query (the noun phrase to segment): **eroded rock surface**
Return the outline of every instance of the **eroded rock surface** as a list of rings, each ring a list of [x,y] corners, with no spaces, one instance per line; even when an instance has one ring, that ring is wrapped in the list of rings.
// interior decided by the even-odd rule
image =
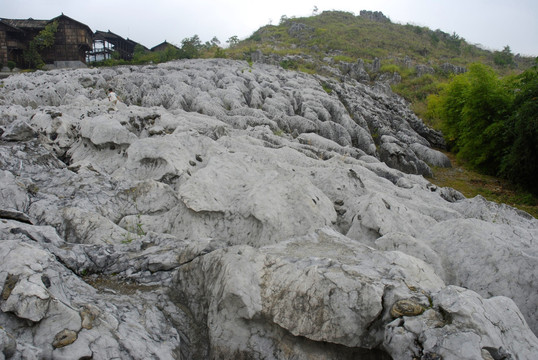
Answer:
[[[536,310],[538,221],[523,212],[479,198],[467,199],[453,189],[435,187],[422,176],[430,173],[429,165],[451,166],[444,155],[432,147],[442,146],[442,136],[426,127],[385,84],[369,86],[350,80],[343,83],[264,65],[224,60],[188,60],[153,66],[66,70],[17,75],[4,79],[0,91],[0,353],[5,358],[183,359],[230,358],[269,359],[410,359],[534,358],[538,348]],[[114,87],[126,103],[111,108],[105,97],[105,88]]]

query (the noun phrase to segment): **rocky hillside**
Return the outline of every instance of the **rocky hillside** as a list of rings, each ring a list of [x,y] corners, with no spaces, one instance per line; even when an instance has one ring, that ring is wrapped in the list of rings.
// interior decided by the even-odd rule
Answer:
[[[276,65],[313,74],[320,74],[344,81],[349,78],[370,84],[380,80],[389,83],[394,91],[411,103],[414,112],[434,127],[439,127],[438,119],[427,111],[429,95],[436,94],[450,80],[452,75],[466,72],[472,63],[485,64],[501,76],[520,73],[533,66],[535,58],[512,53],[508,45],[501,51],[486,50],[481,45],[469,43],[455,32],[451,34],[415,25],[394,23],[381,13],[363,10],[358,15],[342,11],[325,11],[320,14],[306,17],[282,17],[278,25],[266,25],[254,32],[250,37],[231,46],[225,53],[232,58]],[[219,56],[213,50],[209,56]]]
[[[339,63],[354,62],[362,58],[370,67],[370,74],[375,76],[375,66],[371,68],[375,59],[381,60],[382,65],[395,64],[400,65],[404,68],[415,68],[415,75],[437,72],[446,72],[461,70],[476,61],[493,67],[500,72],[517,69],[522,70],[529,68],[534,64],[534,58],[500,51],[490,51],[477,44],[471,44],[454,32],[450,34],[438,29],[434,30],[416,25],[394,23],[382,13],[363,10],[358,15],[343,11],[325,11],[320,14],[307,17],[282,17],[278,25],[266,25],[257,30],[248,38],[235,44],[228,52],[236,57],[240,57],[242,53],[249,54],[256,49],[275,60],[280,61],[284,60],[295,61],[296,65],[322,72],[321,65],[330,61]]]
[[[537,295],[538,221],[526,213],[476,197],[469,200],[451,188],[437,188],[421,176],[430,174],[430,165],[451,166],[447,158],[433,147],[443,147],[441,135],[425,126],[384,82],[366,85],[351,79],[342,82],[262,64],[228,60],[189,60],[150,66],[40,72],[10,76],[0,84],[0,359],[151,359],[533,359],[538,349]],[[113,87],[124,102],[114,106],[107,101],[105,89]]]

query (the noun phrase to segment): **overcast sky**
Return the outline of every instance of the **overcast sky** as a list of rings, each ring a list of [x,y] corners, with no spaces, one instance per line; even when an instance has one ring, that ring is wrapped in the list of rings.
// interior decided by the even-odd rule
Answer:
[[[408,23],[428,27],[433,30],[439,29],[450,34],[454,32],[471,44],[479,44],[490,50],[502,50],[507,44],[514,54],[538,56],[538,0],[532,0],[272,0],[266,1],[244,0],[17,0],[0,0],[0,17],[22,19],[50,19],[62,13],[89,26],[93,30],[111,31],[123,37],[132,39],[150,48],[164,41],[180,45],[182,39],[198,35],[204,43],[216,36],[224,46],[227,39],[235,35],[242,39],[249,36],[260,27],[271,23],[277,25],[283,15],[290,17],[312,16],[314,6],[321,12],[325,10],[344,10],[358,15],[361,10],[381,11],[394,22],[404,24]]]

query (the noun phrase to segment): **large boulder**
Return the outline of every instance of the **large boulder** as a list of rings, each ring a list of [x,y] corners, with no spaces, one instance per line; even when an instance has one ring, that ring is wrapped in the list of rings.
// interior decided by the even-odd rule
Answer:
[[[153,289],[151,293],[140,287],[134,292],[119,284],[114,293],[100,292],[59,263],[52,254],[39,246],[18,240],[4,240],[0,241],[0,285],[2,292],[0,319],[3,325],[3,331],[0,335],[4,356],[21,356],[25,358],[47,358],[54,359],[77,358],[132,358],[141,359],[155,357],[162,359],[172,359],[179,355],[179,335],[169,320],[170,316],[154,305],[161,303],[164,295]],[[98,288],[100,281],[109,281],[108,287],[114,280],[98,279],[92,284]],[[131,297],[136,292],[136,298]]]
[[[382,358],[405,359],[422,356],[440,356],[446,359],[476,359],[484,350],[494,355],[532,357],[538,342],[521,317],[516,305],[509,298],[497,297],[487,300],[472,291],[451,286],[447,288],[427,264],[422,261],[399,252],[381,252],[352,241],[331,230],[323,229],[314,234],[258,249],[245,246],[237,246],[212,252],[181,267],[174,280],[177,302],[189,309],[193,326],[189,330],[198,340],[192,351],[197,358],[208,357],[227,358],[237,354],[251,354],[256,358],[264,358],[266,354],[277,354],[275,358],[287,358],[292,352],[297,359],[307,359],[313,356],[333,358],[339,355],[347,359],[360,354],[366,358]],[[507,318],[497,316],[508,309],[517,315]]]

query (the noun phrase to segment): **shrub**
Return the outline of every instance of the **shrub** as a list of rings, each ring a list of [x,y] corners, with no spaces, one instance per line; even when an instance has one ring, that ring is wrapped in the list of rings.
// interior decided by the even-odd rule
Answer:
[[[498,78],[492,69],[482,64],[473,64],[467,73],[456,76],[440,93],[436,100],[431,102],[432,107],[429,111],[439,116],[442,122],[442,129],[448,144],[457,153],[458,157],[465,159],[473,166],[491,174],[496,174],[499,169],[500,163],[506,144],[504,133],[506,129],[506,118],[512,102],[512,97],[502,80]]]
[[[521,185],[533,192],[534,194],[538,194],[538,184],[536,181],[536,174],[538,174],[538,103],[536,100],[538,97],[538,67],[536,66],[524,72],[524,73],[517,78],[518,82],[516,83],[517,93],[513,105],[511,115],[507,122],[507,140],[511,144],[502,160],[501,169],[501,175],[516,183]]]
[[[380,71],[382,73],[389,73],[400,72],[400,70],[401,70],[399,66],[394,64],[385,64],[381,66]]]
[[[333,91],[329,84],[325,82],[321,82],[323,83],[321,84],[323,89],[326,93],[330,95],[331,93],[332,95],[332,91]]]
[[[505,46],[503,50],[501,52],[497,51],[494,52],[494,54],[493,59],[495,64],[503,67],[507,66],[512,65],[514,64],[513,55],[511,51],[509,46]]]
[[[297,69],[298,67],[298,65],[295,60],[285,59],[280,62],[280,66],[285,69],[287,70],[292,69]]]
[[[23,53],[23,57],[27,64],[30,68],[39,69],[43,67],[44,63],[41,57],[40,51],[53,45],[55,41],[55,34],[57,31],[58,26],[58,22],[54,20],[54,22],[47,24],[44,29],[39,32],[29,43],[28,47]]]
[[[538,172],[538,90],[538,61],[537,65],[516,77],[499,78],[492,69],[482,64],[471,64],[469,72],[454,77],[439,93],[428,98],[428,115],[433,118],[438,118],[443,122],[441,126],[447,141],[459,158],[466,160],[468,164],[486,173],[501,176],[519,185],[535,194],[538,194],[538,184],[535,177]]]
[[[226,58],[226,54],[225,50],[219,47],[217,47],[214,54],[214,58]]]

